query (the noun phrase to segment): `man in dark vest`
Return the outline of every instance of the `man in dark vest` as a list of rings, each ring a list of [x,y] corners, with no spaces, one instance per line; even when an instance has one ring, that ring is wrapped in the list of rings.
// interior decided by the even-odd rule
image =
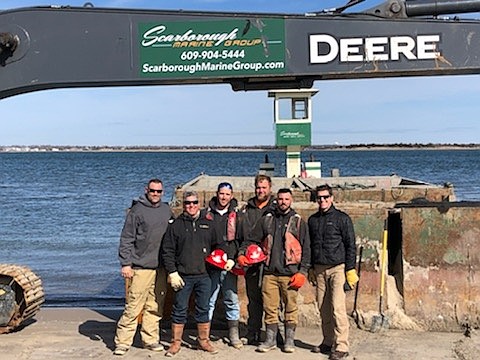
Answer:
[[[262,286],[262,292],[265,316],[266,332],[266,340],[256,350],[260,352],[266,352],[276,348],[279,319],[279,309],[282,300],[284,313],[285,329],[285,337],[284,352],[291,353],[295,351],[294,340],[296,327],[298,320],[298,306],[297,302],[298,290],[304,285],[310,264],[310,241],[306,222],[291,207],[293,197],[290,189],[284,188],[277,192],[277,205],[275,210],[265,215],[262,222],[262,231],[263,235],[262,248],[266,256]]]

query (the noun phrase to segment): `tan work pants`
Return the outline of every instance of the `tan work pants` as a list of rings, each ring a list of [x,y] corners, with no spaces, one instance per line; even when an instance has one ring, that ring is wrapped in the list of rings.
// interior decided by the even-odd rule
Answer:
[[[262,293],[265,316],[265,324],[274,324],[279,323],[279,315],[280,299],[282,300],[284,307],[284,318],[286,323],[297,324],[298,320],[298,307],[297,302],[298,290],[293,289],[288,286],[291,276],[280,276],[267,274],[263,276],[262,289]]]
[[[349,323],[346,308],[346,298],[344,288],[345,280],[345,264],[334,266],[314,265],[317,282],[316,295],[321,318],[321,322],[324,340],[321,342],[326,345],[332,346],[335,351],[349,352]]]
[[[143,310],[143,315],[140,334],[142,339],[143,344],[154,344],[159,343],[160,338],[159,333],[159,323],[162,318],[167,286],[166,275],[165,269],[156,269],[158,270],[142,269],[135,269],[129,290],[127,295],[125,308],[123,313],[117,324],[117,329],[114,341],[116,346],[124,346],[129,347],[132,345],[137,326],[137,318]]]

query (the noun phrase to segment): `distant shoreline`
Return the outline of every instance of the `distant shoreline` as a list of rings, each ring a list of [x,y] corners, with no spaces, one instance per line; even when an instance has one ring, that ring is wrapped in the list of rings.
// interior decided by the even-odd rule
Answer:
[[[30,152],[34,153],[55,152],[195,152],[199,151],[204,152],[262,152],[285,151],[285,148],[278,148],[274,146],[209,146],[67,146],[69,145],[61,146],[40,145],[20,146],[14,145],[12,146],[0,146],[0,153],[21,153]],[[480,144],[376,144],[356,144],[352,145],[326,145],[303,147],[302,152],[315,151],[361,151],[384,150],[480,150]]]

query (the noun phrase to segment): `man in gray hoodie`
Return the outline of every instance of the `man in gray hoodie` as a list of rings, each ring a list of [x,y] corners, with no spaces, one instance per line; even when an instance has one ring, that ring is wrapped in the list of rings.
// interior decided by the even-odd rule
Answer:
[[[126,218],[120,239],[119,256],[121,267],[121,274],[129,285],[126,297],[126,303],[124,311],[117,324],[114,355],[124,355],[132,345],[137,326],[137,318],[143,312],[142,324],[140,333],[144,348],[153,351],[163,351],[163,347],[160,343],[159,325],[162,315],[167,286],[166,281],[166,274],[163,264],[159,264],[159,255],[162,238],[167,228],[169,220],[173,218],[173,214],[169,206],[161,201],[163,190],[162,180],[156,179],[150,179],[145,189],[145,193],[138,200],[134,200]]]

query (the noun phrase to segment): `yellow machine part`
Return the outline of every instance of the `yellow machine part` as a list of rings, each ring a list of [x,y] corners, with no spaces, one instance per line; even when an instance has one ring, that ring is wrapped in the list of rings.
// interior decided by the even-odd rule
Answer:
[[[17,328],[26,320],[31,318],[39,311],[41,304],[45,302],[44,292],[41,279],[34,273],[28,267],[10,264],[0,264],[0,284],[7,285],[15,292],[15,310],[9,322],[5,325],[0,325],[0,334],[10,332]]]

